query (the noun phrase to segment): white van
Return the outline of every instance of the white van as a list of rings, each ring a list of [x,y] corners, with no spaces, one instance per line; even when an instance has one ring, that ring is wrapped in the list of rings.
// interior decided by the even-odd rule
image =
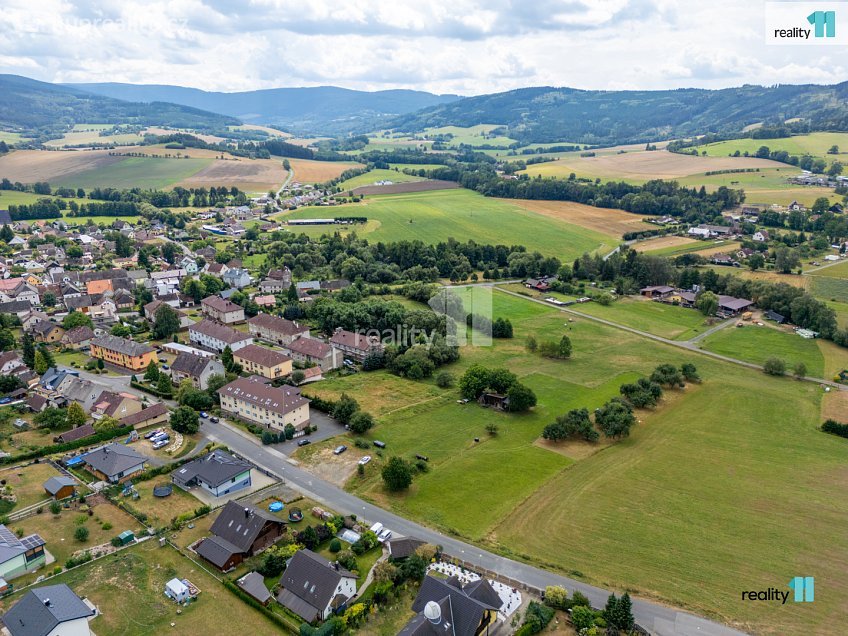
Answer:
[[[374,533],[379,536],[379,535],[383,530],[384,528],[382,523],[378,522],[372,525],[370,529]]]

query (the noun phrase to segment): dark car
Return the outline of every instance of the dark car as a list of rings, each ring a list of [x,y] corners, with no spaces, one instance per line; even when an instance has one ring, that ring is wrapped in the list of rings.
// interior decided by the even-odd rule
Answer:
[[[345,445],[341,445],[337,447],[336,447],[333,452],[335,455],[339,455],[343,453],[348,449]]]
[[[217,423],[219,422],[219,418],[214,416],[210,416],[209,420],[213,423]]]
[[[297,442],[297,446],[302,447],[310,444],[312,442],[308,439],[303,439]]]
[[[426,456],[420,454],[416,454],[416,459],[424,461],[429,461],[429,458]]]
[[[382,449],[386,447],[386,443],[382,441],[376,439],[373,443],[374,446]]]

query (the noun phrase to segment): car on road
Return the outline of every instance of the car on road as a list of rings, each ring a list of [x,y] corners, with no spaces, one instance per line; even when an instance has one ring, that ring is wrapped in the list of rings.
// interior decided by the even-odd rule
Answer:
[[[347,450],[347,446],[343,445],[339,445],[341,446],[336,447],[333,452],[335,455],[339,455],[343,453]]]
[[[371,457],[367,455],[361,458],[358,462],[359,465],[363,465],[363,466],[367,464],[371,461]]]
[[[383,524],[379,522],[375,522],[370,528],[370,531],[379,536],[380,533],[383,532],[384,528]]]
[[[169,365],[165,364],[162,364],[160,368],[162,370],[167,370],[169,369]]]
[[[207,419],[209,416],[207,412],[203,411],[202,410],[199,414],[200,418],[205,419]]]
[[[312,442],[308,439],[303,439],[299,441],[298,440],[297,445],[298,447],[302,447],[310,444]]]
[[[213,423],[217,423],[220,421],[218,417],[212,416],[210,416],[209,421]]]

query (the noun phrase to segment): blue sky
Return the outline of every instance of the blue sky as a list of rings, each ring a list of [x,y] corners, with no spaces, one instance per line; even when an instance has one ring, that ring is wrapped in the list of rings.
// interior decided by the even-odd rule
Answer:
[[[220,0],[5,0],[0,15],[0,71],[50,81],[73,82],[104,81],[171,84],[226,91],[283,86],[335,85],[367,90],[413,88],[441,93],[480,94],[539,84],[599,89],[651,89],[695,86],[714,88],[753,83],[833,83],[848,80],[848,51],[843,47],[768,47],[764,45],[762,0],[450,0],[244,0],[237,2]]]

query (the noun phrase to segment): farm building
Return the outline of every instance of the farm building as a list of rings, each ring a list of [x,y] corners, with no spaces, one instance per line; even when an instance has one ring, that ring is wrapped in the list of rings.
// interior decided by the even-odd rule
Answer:
[[[675,292],[674,288],[666,285],[660,286],[650,286],[640,289],[640,294],[653,299],[660,299],[665,298]]]
[[[507,396],[493,393],[484,393],[478,398],[478,402],[481,406],[494,408],[495,410],[504,411],[508,410],[509,403],[509,399]]]

